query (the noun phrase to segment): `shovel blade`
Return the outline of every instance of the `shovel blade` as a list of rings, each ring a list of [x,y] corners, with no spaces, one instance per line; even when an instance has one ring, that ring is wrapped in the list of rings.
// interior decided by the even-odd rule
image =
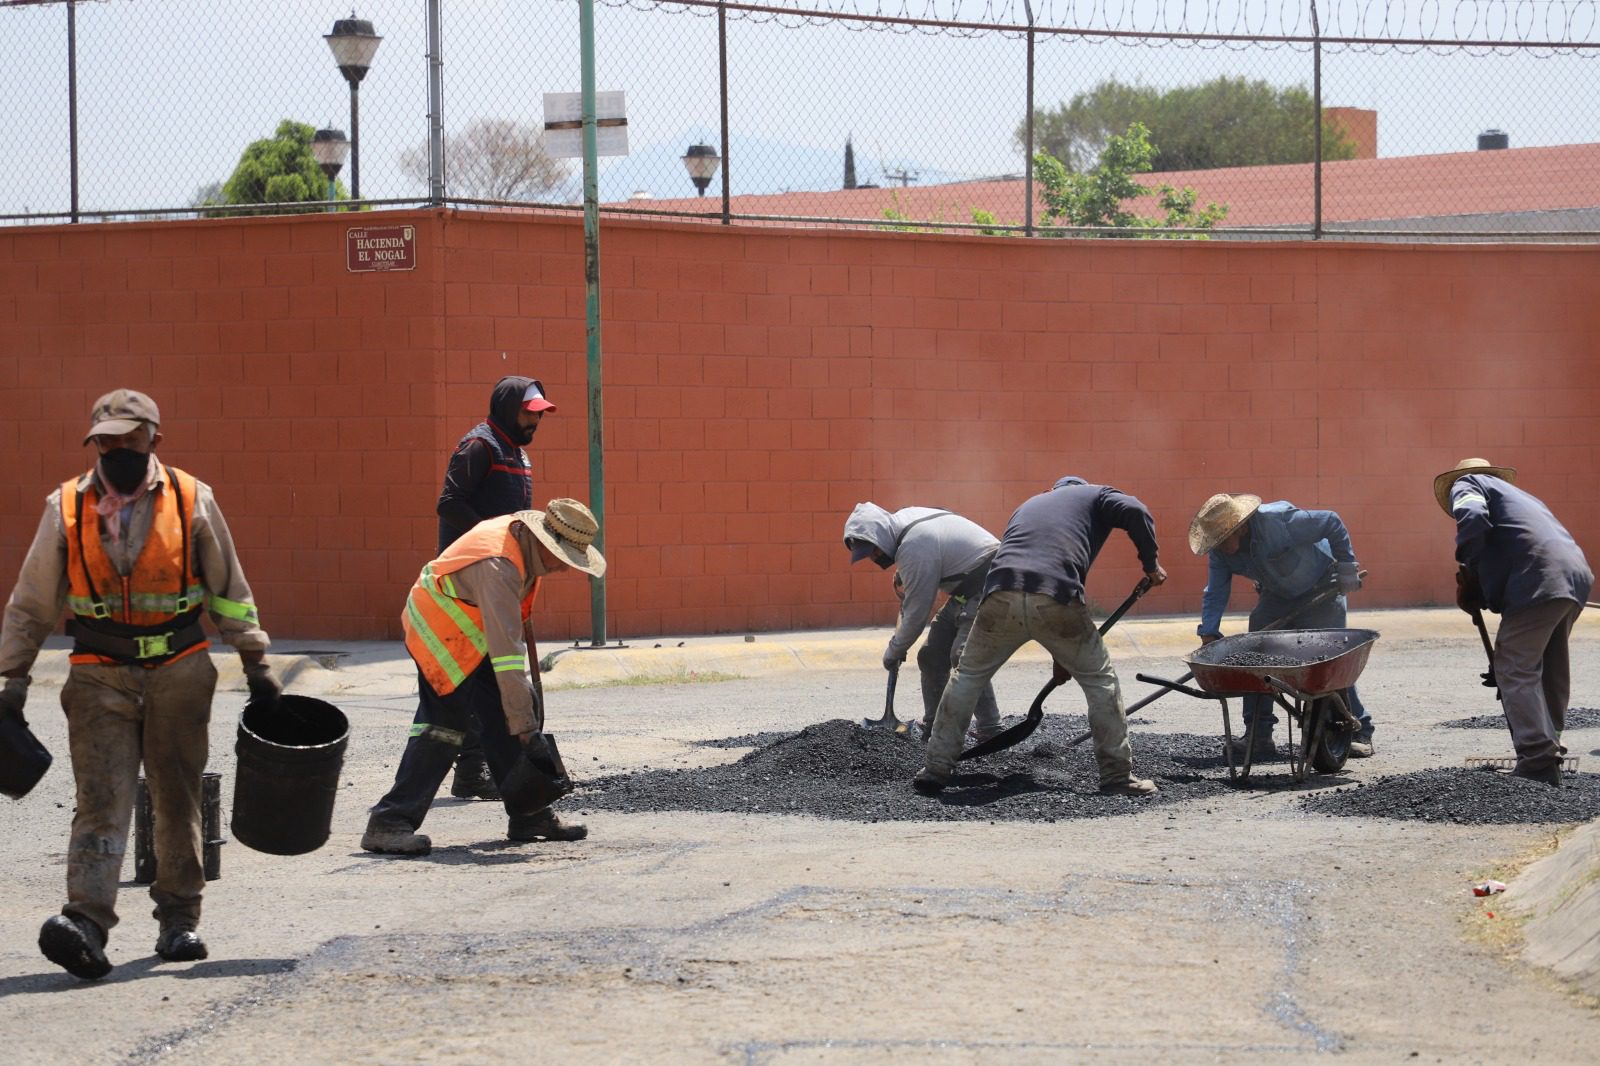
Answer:
[[[861,723],[862,727],[868,728],[888,730],[898,734],[905,734],[909,732],[910,723],[898,719],[891,713],[886,712],[884,716],[878,719],[864,718]]]
[[[998,734],[962,752],[958,757],[958,762],[989,755],[1007,749],[1021,742],[1034,732],[1042,720],[1042,713],[1039,717],[1029,716]]]

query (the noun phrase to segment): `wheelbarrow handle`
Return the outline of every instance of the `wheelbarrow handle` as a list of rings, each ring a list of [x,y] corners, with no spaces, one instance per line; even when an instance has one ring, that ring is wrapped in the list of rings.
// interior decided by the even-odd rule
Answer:
[[[1193,677],[1192,672],[1184,675],[1176,681],[1169,680],[1151,675],[1140,673],[1135,674],[1136,679],[1143,682],[1160,686],[1162,690],[1158,695],[1163,695],[1170,691],[1181,692],[1192,697],[1210,700],[1220,699],[1222,697],[1182,684]],[[1150,699],[1157,698],[1153,695]]]

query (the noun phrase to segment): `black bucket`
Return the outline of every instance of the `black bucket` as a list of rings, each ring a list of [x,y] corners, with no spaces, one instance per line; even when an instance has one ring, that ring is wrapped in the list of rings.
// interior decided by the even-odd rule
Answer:
[[[202,808],[203,872],[206,882],[220,879],[221,846],[227,842],[221,832],[221,773],[207,771],[202,773]],[[134,818],[134,882],[141,884],[153,884],[158,874],[153,835],[154,822],[153,807],[146,779],[140,776]]]
[[[500,786],[507,811],[514,815],[530,815],[546,809],[557,800],[573,791],[574,787],[566,771],[553,735],[546,733],[535,733],[524,747],[523,753]]]
[[[37,784],[52,763],[52,756],[37,739],[20,717],[0,716],[0,792],[14,799],[21,799]]]
[[[231,826],[235,839],[251,849],[275,855],[296,855],[312,852],[327,842],[348,733],[348,718],[330,703],[304,696],[284,695],[276,707],[247,703],[238,723],[236,750],[238,758]]]

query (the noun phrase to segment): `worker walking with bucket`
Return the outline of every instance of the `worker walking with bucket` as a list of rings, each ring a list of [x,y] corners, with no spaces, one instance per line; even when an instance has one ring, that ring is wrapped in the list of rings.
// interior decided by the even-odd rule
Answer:
[[[31,667],[65,606],[72,612],[74,645],[62,698],[77,796],[67,854],[67,904],[40,929],[39,944],[46,957],[82,979],[96,979],[111,971],[105,941],[118,920],[115,904],[141,762],[153,805],[157,875],[150,889],[160,930],[154,949],[171,962],[205,959],[209,951],[197,931],[205,882],[202,837],[202,778],[208,754],[207,728],[217,676],[200,616],[208,614],[223,640],[238,651],[253,702],[270,707],[281,691],[263,655],[269,645],[224,518],[209,487],[184,471],[155,460],[161,418],[154,400],[139,392],[117,389],[94,402],[86,444],[93,443],[99,455],[94,466],[52,492],[8,603],[0,636],[0,716],[21,714]]]
[[[1359,589],[1363,579],[1342,517],[1330,510],[1303,510],[1284,500],[1265,504],[1255,495],[1218,493],[1206,501],[1191,522],[1188,537],[1194,555],[1208,557],[1208,575],[1197,633],[1204,645],[1221,638],[1221,621],[1230,599],[1232,581],[1235,575],[1254,581],[1259,598],[1249,617],[1249,632],[1288,625],[1302,629],[1343,628],[1346,623],[1346,595]],[[1273,697],[1251,694],[1242,700],[1246,733],[1233,742],[1240,758],[1248,747],[1257,761],[1275,755]],[[1373,756],[1374,725],[1354,686],[1344,692],[1345,703],[1362,728],[1349,742],[1349,756],[1359,758]]]
[[[605,573],[606,561],[593,545],[599,529],[592,512],[575,500],[555,499],[542,512],[527,510],[481,522],[423,569],[409,595],[402,617],[406,646],[419,670],[419,705],[392,789],[373,807],[361,845],[366,850],[384,854],[423,855],[431,850],[431,839],[417,832],[472,723],[481,728],[485,755],[495,784],[505,795],[510,840],[582,840],[585,827],[561,822],[546,801],[535,809],[524,809],[506,781],[521,764],[554,752],[545,735],[543,697],[529,671],[538,665],[527,635],[531,610],[542,577],[569,569],[598,577]]]
[[[924,740],[931,734],[936,708],[968,637],[982,588],[999,541],[976,523],[950,511],[923,507],[907,507],[891,513],[871,502],[857,504],[844,525],[844,542],[853,563],[869,558],[882,568],[896,567],[895,587],[901,603],[897,625],[882,656],[885,669],[895,671],[926,628],[929,637],[917,656],[924,707],[922,725]],[[1000,716],[992,685],[984,685],[975,710],[977,739],[986,740],[1001,730]],[[928,620],[941,590],[949,597],[930,625]]]
[[[1515,468],[1495,466],[1481,458],[1467,458],[1434,479],[1434,498],[1456,524],[1457,604],[1480,622],[1483,608],[1502,614],[1492,651],[1490,681],[1497,685],[1517,758],[1514,775],[1559,787],[1564,726],[1570,690],[1569,635],[1593,588],[1593,573],[1580,547],[1542,501],[1514,485]]]

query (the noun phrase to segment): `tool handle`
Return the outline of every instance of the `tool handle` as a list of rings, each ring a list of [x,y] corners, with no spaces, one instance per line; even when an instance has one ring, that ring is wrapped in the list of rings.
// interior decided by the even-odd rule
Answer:
[[[1148,574],[1138,582],[1131,593],[1122,603],[1101,625],[1098,630],[1099,635],[1104,636],[1152,586],[1152,582]]]
[[[894,703],[900,664],[896,663],[888,672],[888,677],[886,689],[885,718],[893,718]]]

